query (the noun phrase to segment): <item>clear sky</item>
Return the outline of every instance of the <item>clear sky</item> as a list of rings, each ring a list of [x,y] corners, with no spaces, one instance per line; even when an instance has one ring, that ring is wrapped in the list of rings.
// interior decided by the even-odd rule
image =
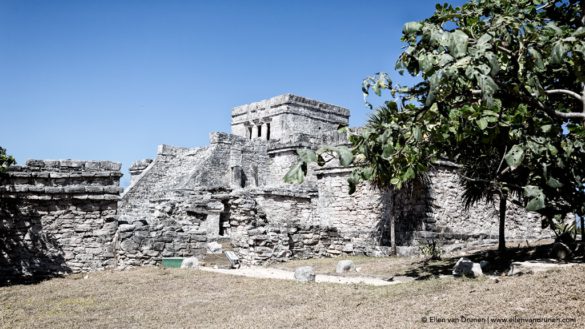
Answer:
[[[194,147],[207,145],[209,131],[230,131],[230,111],[232,107],[286,93],[292,93],[349,108],[352,112],[351,126],[362,125],[370,112],[363,104],[361,85],[362,78],[380,71],[391,73],[402,46],[400,36],[404,22],[427,18],[434,10],[436,0],[318,1],[249,1],[109,0],[92,1],[0,0],[0,144],[22,164],[28,159],[112,160],[122,162],[125,173],[122,184],[126,186],[130,177],[126,170],[133,161],[145,158],[154,158],[159,144]],[[449,3],[460,4],[462,0],[454,0]]]

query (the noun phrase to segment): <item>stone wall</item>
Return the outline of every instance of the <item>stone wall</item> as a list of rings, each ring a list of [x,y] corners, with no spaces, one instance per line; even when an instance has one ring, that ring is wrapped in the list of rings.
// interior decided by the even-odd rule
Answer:
[[[414,226],[404,228],[405,232],[412,232],[412,244],[434,239],[441,241],[446,245],[451,245],[448,250],[454,248],[497,243],[499,231],[499,202],[497,197],[494,204],[478,203],[466,210],[462,202],[463,191],[456,175],[449,169],[441,168],[430,173],[431,185],[426,191],[423,187],[418,187],[417,197],[405,198],[397,204],[406,205],[397,211],[403,212],[398,222],[415,222]],[[505,232],[506,240],[510,242],[552,238],[555,234],[549,229],[541,229],[541,218],[538,214],[529,212],[509,202],[507,206]],[[417,219],[413,216],[426,214]],[[416,211],[412,211],[414,207]]]
[[[153,197],[143,200],[141,217],[121,209],[116,249],[118,260],[118,266],[122,268],[130,266],[153,265],[160,264],[163,257],[184,257],[197,256],[202,257],[206,251],[206,242],[216,240],[225,234],[225,230],[230,227],[222,224],[226,221],[224,213],[226,200],[228,196],[225,191],[217,190],[213,191],[207,190],[177,190],[168,192],[159,198]]]
[[[344,253],[352,252],[343,248],[350,241],[342,237],[335,228],[311,225],[299,219],[310,210],[311,198],[305,194],[301,195],[291,194],[268,197],[264,191],[259,194],[243,191],[232,193],[230,200],[230,240],[235,250],[241,258],[242,263],[250,265],[258,265],[270,262],[317,257],[328,257]],[[286,205],[288,215],[274,216],[278,204]]]
[[[317,214],[320,226],[336,227],[345,238],[350,239],[354,252],[361,254],[379,254],[381,249],[377,247],[386,247],[390,245],[390,235],[389,221],[392,214],[392,193],[388,191],[381,191],[366,183],[359,184],[354,194],[350,195],[347,179],[351,172],[351,168],[337,167],[330,167],[316,170],[316,174],[318,181],[318,189]]]
[[[7,173],[0,176],[0,285],[15,280],[29,280],[64,273],[98,270],[115,266],[115,257],[113,241],[117,228],[117,205],[120,191],[119,180],[122,175],[120,171],[121,164],[107,161],[73,161],[69,160],[53,161],[29,160],[25,166],[12,166]]]

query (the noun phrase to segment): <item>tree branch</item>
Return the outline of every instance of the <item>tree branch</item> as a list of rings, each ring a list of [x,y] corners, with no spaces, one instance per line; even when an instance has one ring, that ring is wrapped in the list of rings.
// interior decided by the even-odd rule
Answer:
[[[577,99],[577,100],[582,101],[582,96],[577,93],[573,91],[564,89],[552,89],[550,90],[546,90],[545,93],[548,94],[564,94],[569,95]]]
[[[502,51],[508,54],[509,55],[514,55],[514,53],[510,50],[502,46],[498,45],[497,44],[497,48]]]
[[[554,111],[555,115],[556,115],[562,118],[571,118],[585,120],[585,113],[573,112],[566,112]]]

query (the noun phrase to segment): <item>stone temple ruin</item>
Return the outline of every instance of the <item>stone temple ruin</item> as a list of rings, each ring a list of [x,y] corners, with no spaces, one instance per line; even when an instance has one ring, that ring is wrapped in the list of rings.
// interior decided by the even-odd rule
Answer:
[[[305,182],[299,185],[284,184],[283,176],[297,160],[296,150],[302,148],[314,149],[322,145],[348,145],[346,136],[337,132],[339,125],[347,125],[350,113],[348,109],[293,95],[287,94],[232,109],[231,133],[210,133],[210,146],[191,148],[160,145],[155,160],[140,160],[130,167],[131,184],[123,193],[119,187],[120,164],[104,161],[28,161],[26,166],[13,166],[2,179],[0,187],[0,276],[5,278],[159,264],[164,257],[206,256],[208,242],[218,242],[233,250],[244,264],[256,264],[300,258],[358,255],[382,256],[391,254],[390,224],[394,224],[396,249],[399,256],[417,253],[421,244],[436,240],[445,251],[497,242],[498,231],[497,210],[491,205],[480,205],[466,211],[460,200],[461,190],[456,176],[447,168],[439,168],[432,172],[430,186],[416,186],[406,191],[378,190],[366,184],[359,185],[356,194],[349,195],[346,181],[351,169],[332,163],[324,167],[310,167]],[[530,240],[550,236],[549,231],[541,231],[538,217],[510,205],[505,232],[508,240]]]

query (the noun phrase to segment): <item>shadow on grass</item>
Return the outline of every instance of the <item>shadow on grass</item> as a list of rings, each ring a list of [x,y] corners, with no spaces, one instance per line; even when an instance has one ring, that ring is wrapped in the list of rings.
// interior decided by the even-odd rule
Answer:
[[[462,257],[467,258],[474,262],[478,263],[482,261],[488,261],[487,265],[484,271],[485,274],[494,275],[499,275],[508,271],[512,262],[519,262],[535,260],[544,261],[548,261],[553,244],[548,244],[531,247],[508,248],[505,253],[501,254],[496,250],[488,250],[471,253],[464,256],[457,256],[447,257],[437,260],[426,259],[419,262],[414,263],[412,268],[405,271],[402,275],[414,278],[417,280],[424,280],[436,278],[442,275],[452,275],[453,268],[458,260]],[[578,256],[569,261],[572,263],[584,263],[583,256]]]

